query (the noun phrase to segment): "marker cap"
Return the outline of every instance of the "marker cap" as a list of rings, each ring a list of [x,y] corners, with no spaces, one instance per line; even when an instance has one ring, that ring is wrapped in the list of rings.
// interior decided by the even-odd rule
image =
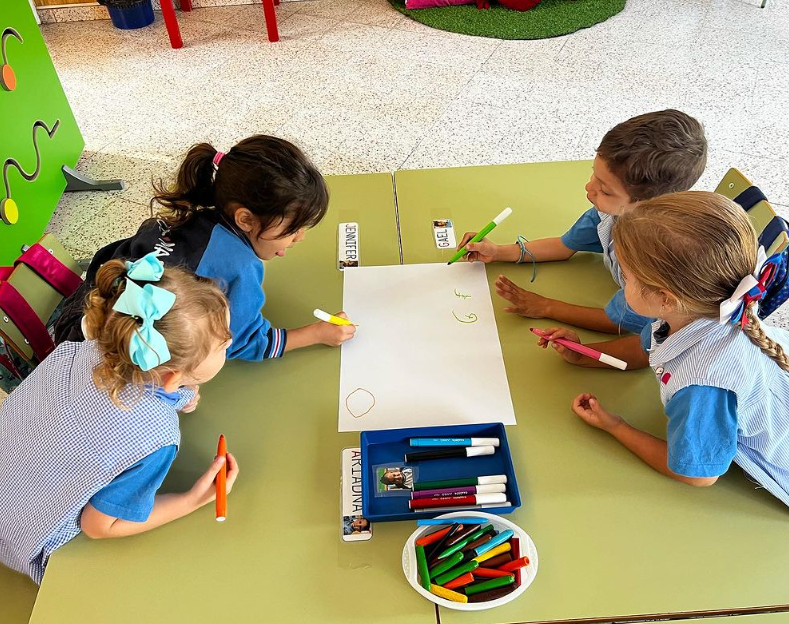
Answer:
[[[507,475],[491,475],[489,476],[481,476],[477,477],[478,483],[479,485],[496,484],[507,484]]]
[[[495,452],[495,447],[488,445],[484,446],[480,446],[466,447],[466,456],[469,457],[478,456],[493,455]]]
[[[599,361],[621,370],[627,370],[627,363],[619,359],[609,355],[600,352]]]
[[[483,494],[476,494],[476,504],[489,504],[504,503],[506,500],[506,493],[485,493]]]
[[[313,312],[313,315],[320,320],[326,322],[331,322],[331,315],[319,309],[315,309]]]
[[[505,219],[512,214],[512,209],[509,207],[507,207],[496,217],[492,220],[497,226]]]
[[[471,446],[483,446],[488,445],[496,447],[500,446],[500,442],[499,438],[471,438]]]

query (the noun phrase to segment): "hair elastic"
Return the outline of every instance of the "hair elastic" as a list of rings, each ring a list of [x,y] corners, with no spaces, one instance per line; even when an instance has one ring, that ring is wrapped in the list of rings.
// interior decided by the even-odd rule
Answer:
[[[218,168],[219,164],[225,155],[225,153],[218,150],[217,150],[212,160],[213,167],[215,171],[219,169]]]
[[[524,263],[526,255],[530,258],[532,265],[532,277],[530,281],[534,282],[536,278],[537,267],[536,264],[536,259],[532,252],[526,247],[526,243],[530,241],[523,236],[519,234],[515,243],[519,246],[520,251],[519,258],[515,261],[518,264]]]

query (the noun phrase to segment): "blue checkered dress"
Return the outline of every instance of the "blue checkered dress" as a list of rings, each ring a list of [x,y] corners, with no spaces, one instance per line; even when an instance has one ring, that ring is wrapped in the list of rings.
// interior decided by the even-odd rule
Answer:
[[[0,500],[0,562],[41,582],[47,561],[52,552],[80,533],[80,513],[93,495],[134,464],[162,447],[180,444],[180,435],[177,411],[191,399],[192,391],[180,390],[181,400],[173,407],[147,390],[141,395],[130,386],[120,393],[121,400],[129,409],[120,409],[93,383],[92,370],[101,358],[94,342],[63,343],[7,398],[0,408],[0,474],[3,482]]]
[[[654,321],[649,360],[659,382],[662,402],[666,405],[677,392],[689,386],[712,386],[733,392],[737,398],[737,449],[734,461],[765,488],[789,506],[789,392],[789,372],[784,371],[749,340],[738,325],[720,325],[716,320],[698,319],[659,343],[655,335],[661,328],[663,321]],[[765,332],[785,349],[789,350],[789,332],[761,323]]]

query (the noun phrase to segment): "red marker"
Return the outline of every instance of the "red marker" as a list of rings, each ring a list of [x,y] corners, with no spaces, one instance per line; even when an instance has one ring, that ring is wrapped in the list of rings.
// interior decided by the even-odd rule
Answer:
[[[568,349],[622,370],[626,370],[627,363],[619,359],[590,348],[586,346],[570,340],[562,338],[557,338],[549,341],[563,346]],[[542,330],[534,328],[530,328],[531,332],[543,338],[546,338],[546,333]]]
[[[225,520],[227,516],[227,493],[226,489],[227,467],[227,455],[226,442],[224,436],[220,435],[217,452],[217,456],[223,456],[225,461],[215,479],[216,485],[216,520],[221,522]]]
[[[505,564],[499,567],[498,570],[505,572],[511,572],[519,569],[529,565],[530,562],[528,557],[524,556],[513,561]]]
[[[409,508],[413,510],[426,508],[447,507],[470,505],[494,504],[506,502],[506,493],[490,493],[465,496],[415,499],[409,501]]]
[[[476,577],[485,578],[495,578],[507,576],[512,573],[510,572],[504,571],[500,568],[497,569],[480,567],[473,571],[473,575]]]

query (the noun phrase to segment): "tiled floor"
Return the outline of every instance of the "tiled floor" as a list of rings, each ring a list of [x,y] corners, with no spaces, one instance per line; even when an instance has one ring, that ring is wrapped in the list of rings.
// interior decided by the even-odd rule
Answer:
[[[187,146],[206,139],[222,150],[251,133],[275,133],[299,143],[326,174],[415,168],[591,158],[602,134],[615,123],[640,112],[676,106],[699,117],[706,126],[710,145],[709,166],[697,188],[712,189],[729,166],[737,166],[756,181],[786,216],[789,211],[789,0],[770,0],[763,11],[758,0],[629,0],[624,11],[601,25],[568,36],[540,41],[502,41],[462,36],[429,29],[394,11],[385,0],[313,0],[282,3],[278,9],[282,41],[271,45],[264,38],[260,5],[199,9],[179,16],[187,47],[171,51],[159,13],[155,26],[137,31],[118,31],[107,21],[50,24],[41,28],[86,140],[86,150],[79,168],[91,176],[125,178],[130,188],[124,193],[65,195],[50,226],[79,255],[89,255],[102,244],[131,233],[148,213],[151,178],[170,175]],[[782,310],[781,321],[789,324],[789,311]]]
[[[186,48],[171,51],[159,13],[154,26],[136,31],[119,31],[107,21],[48,24],[41,28],[87,144],[79,169],[93,177],[124,178],[130,187],[125,192],[65,194],[49,227],[75,253],[85,258],[107,242],[131,234],[148,214],[152,178],[171,175],[188,145],[206,140],[222,150],[251,133],[274,133],[299,143],[326,174],[591,158],[602,134],[617,122],[646,111],[675,106],[698,117],[706,126],[710,147],[709,165],[697,188],[712,189],[729,167],[736,166],[758,183],[785,217],[789,210],[789,0],[770,0],[762,11],[759,0],[629,0],[624,11],[601,25],[563,37],[537,41],[502,41],[462,36],[429,29],[397,13],[385,0],[310,0],[283,3],[277,8],[282,41],[271,45],[265,39],[261,5],[198,9],[179,16]],[[770,317],[774,323],[789,327],[789,305]]]

